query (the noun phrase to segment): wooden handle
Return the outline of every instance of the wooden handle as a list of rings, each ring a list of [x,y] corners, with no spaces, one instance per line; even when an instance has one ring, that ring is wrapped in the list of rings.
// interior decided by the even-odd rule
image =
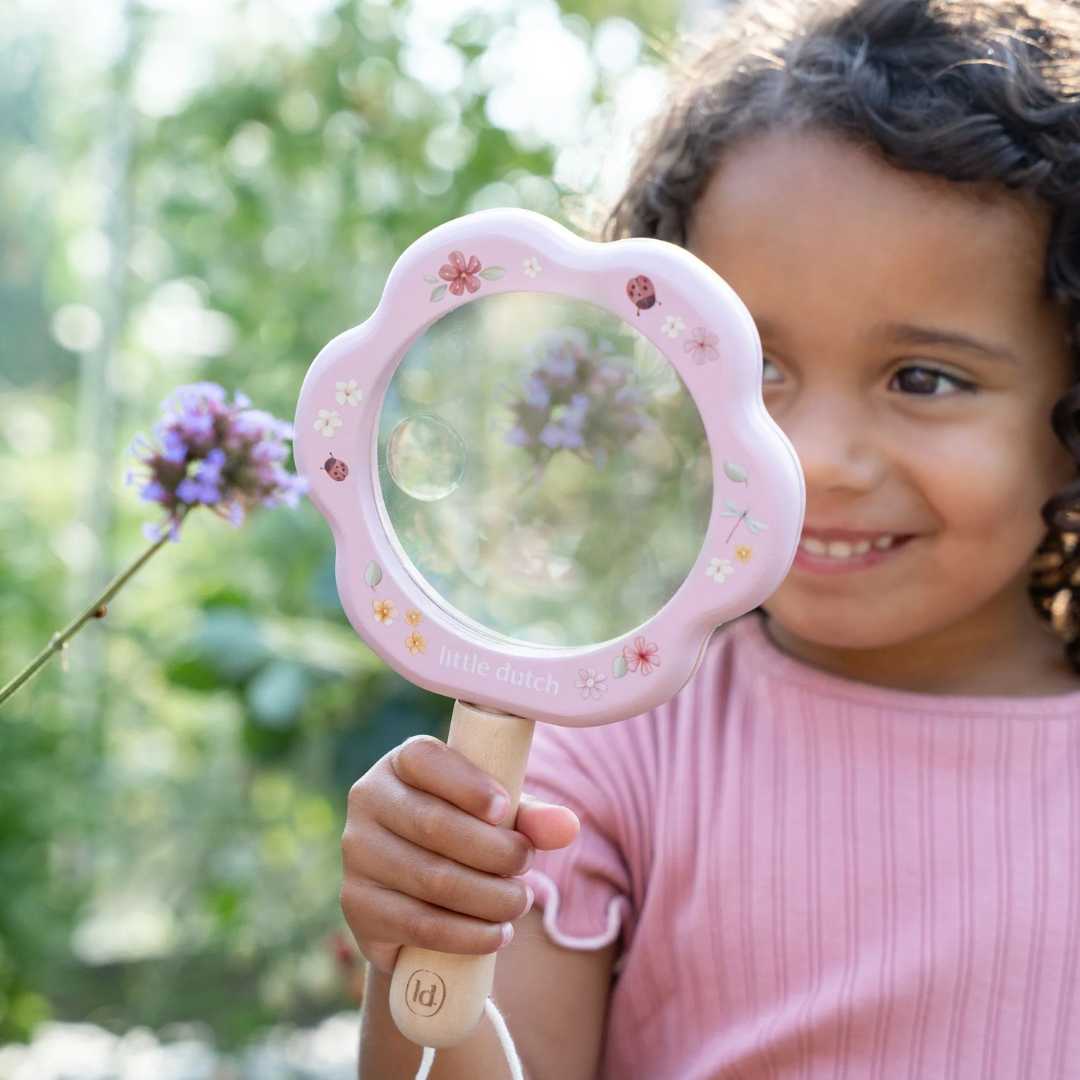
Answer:
[[[449,954],[405,945],[400,950],[393,975],[390,994],[390,1009],[396,1025],[404,1036],[422,1046],[444,1048],[457,1045],[471,1035],[482,1019],[485,999],[491,994],[496,954],[478,955]],[[500,825],[510,828],[514,826],[535,721],[485,711],[458,701],[455,705],[447,744],[504,785],[511,799],[511,808]]]

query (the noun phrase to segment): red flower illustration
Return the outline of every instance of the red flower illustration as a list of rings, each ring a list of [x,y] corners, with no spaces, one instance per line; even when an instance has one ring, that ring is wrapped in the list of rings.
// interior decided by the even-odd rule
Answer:
[[[480,282],[477,276],[481,270],[481,262],[474,256],[470,256],[467,261],[461,251],[453,251],[448,255],[449,263],[442,266],[439,271],[439,277],[450,283],[449,288],[450,293],[456,296],[462,295],[466,287],[470,293],[475,293],[480,288]]]
[[[633,645],[624,646],[623,655],[626,661],[628,670],[636,673],[640,667],[641,674],[645,676],[649,675],[654,667],[660,667],[660,662],[658,655],[659,649],[655,643],[646,643],[644,636],[639,636],[634,638]]]

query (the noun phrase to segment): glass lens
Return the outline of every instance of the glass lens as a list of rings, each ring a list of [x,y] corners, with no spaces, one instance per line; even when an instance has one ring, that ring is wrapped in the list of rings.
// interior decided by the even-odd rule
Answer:
[[[702,421],[688,392],[668,360],[630,324],[593,305],[548,293],[503,293],[468,303],[434,323],[410,348],[396,370],[383,404],[379,427],[379,482],[389,523],[414,571],[452,608],[497,634],[524,642],[562,646],[595,645],[633,630],[661,609],[682,584],[699,553],[707,527],[712,495],[711,463]]]

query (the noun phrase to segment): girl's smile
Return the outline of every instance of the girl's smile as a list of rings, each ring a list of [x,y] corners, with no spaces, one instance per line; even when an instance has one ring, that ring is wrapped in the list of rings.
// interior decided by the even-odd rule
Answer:
[[[849,530],[836,528],[816,528],[805,524],[795,563],[799,567],[813,573],[842,573],[872,568],[895,557],[913,537],[908,535],[882,531]]]
[[[1026,593],[1028,563],[1046,531],[1039,512],[1050,495],[1073,476],[1073,465],[1049,426],[1052,407],[1071,381],[1064,310],[1046,297],[1043,262],[1049,218],[1037,201],[989,184],[964,184],[894,168],[878,154],[828,134],[784,130],[753,138],[726,152],[695,211],[688,245],[732,286],[751,310],[764,344],[764,401],[799,453],[807,485],[807,517],[801,545],[789,576],[767,605],[771,633],[787,650],[848,677],[943,692],[1045,693],[1075,686],[1056,641],[1037,617]]]

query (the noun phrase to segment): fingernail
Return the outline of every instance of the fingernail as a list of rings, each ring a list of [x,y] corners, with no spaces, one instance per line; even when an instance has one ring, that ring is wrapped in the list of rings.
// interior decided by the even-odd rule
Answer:
[[[491,800],[487,818],[495,824],[501,823],[506,817],[510,808],[510,804],[509,800],[506,796],[499,794],[495,794]]]
[[[511,923],[508,922],[502,925],[502,943],[500,947],[502,947],[510,943],[514,935],[514,930]]]
[[[527,902],[522,914],[522,916],[528,913],[532,908],[534,900],[534,894],[533,890],[530,886],[526,885]]]
[[[535,857],[535,848],[529,848],[524,866],[521,872],[523,874],[527,872],[533,865]]]

